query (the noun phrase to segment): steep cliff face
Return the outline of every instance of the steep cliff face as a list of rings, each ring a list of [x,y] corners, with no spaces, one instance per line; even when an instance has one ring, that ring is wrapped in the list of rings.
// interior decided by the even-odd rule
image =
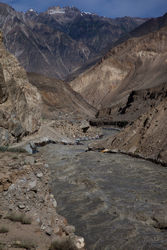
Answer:
[[[41,98],[36,88],[32,86],[29,82],[25,71],[19,64],[16,58],[12,55],[7,52],[2,42],[2,34],[0,34],[0,118],[0,126],[2,134],[1,139],[3,138],[1,145],[4,144],[8,144],[12,141],[18,139],[25,134],[33,133],[38,130],[40,125],[41,109]]]
[[[167,133],[167,87],[164,87],[163,90],[165,95],[158,104],[152,107],[132,124],[119,133],[116,137],[110,139],[106,142],[105,147],[114,150],[141,156],[146,158],[151,159],[162,162],[162,163],[167,164],[167,139],[166,141]]]
[[[145,19],[125,17],[123,18],[112,19],[103,17],[89,13],[83,13],[78,10],[79,9],[66,7],[64,8],[55,7],[49,8],[46,12],[40,13],[31,10],[25,13],[16,12],[16,11],[7,5],[0,3],[0,27],[3,31],[4,35],[4,42],[7,49],[17,57],[22,66],[29,72],[34,72],[61,79],[65,79],[70,75],[76,75],[81,72],[90,65],[95,63],[112,45],[112,44],[124,34],[135,28],[142,23],[146,21]]]

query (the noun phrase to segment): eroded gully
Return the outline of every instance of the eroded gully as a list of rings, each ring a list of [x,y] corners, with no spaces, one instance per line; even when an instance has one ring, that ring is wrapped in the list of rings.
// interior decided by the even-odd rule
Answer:
[[[40,149],[51,169],[52,173],[51,187],[57,201],[58,205],[57,211],[62,215],[67,218],[68,222],[76,227],[76,233],[85,238],[86,248],[92,250],[96,249],[99,250],[124,249],[128,250],[145,249],[167,249],[167,169],[159,165],[143,160],[120,154],[106,154],[92,151],[84,152],[87,148],[87,142],[83,145],[72,145],[50,144]]]

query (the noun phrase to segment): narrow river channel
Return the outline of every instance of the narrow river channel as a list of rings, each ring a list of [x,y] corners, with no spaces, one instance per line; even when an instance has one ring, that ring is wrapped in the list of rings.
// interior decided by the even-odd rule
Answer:
[[[57,201],[58,205],[57,211],[62,215],[67,218],[68,222],[76,227],[76,234],[84,237],[87,249],[92,250],[109,250],[113,249],[118,250],[124,249],[126,250],[151,249],[167,249],[167,169],[159,165],[140,159],[133,158],[122,154],[107,154],[91,151],[85,152],[87,146],[87,142],[83,145],[64,145],[58,144],[52,145],[48,145],[40,149],[51,169],[52,173],[52,191]]]

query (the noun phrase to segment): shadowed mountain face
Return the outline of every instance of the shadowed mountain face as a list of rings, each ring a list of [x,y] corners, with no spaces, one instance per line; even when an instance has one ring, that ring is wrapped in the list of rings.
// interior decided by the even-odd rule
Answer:
[[[120,38],[114,45],[115,46],[125,41],[130,38],[134,37],[138,37],[146,35],[149,33],[157,31],[163,27],[167,25],[167,12],[165,15],[157,18],[153,18],[142,24],[133,30],[131,32],[127,33]]]
[[[31,10],[25,13],[19,13],[7,5],[0,3],[0,28],[4,34],[4,42],[8,50],[13,53],[28,72],[34,72],[56,77],[60,79],[64,79],[71,74],[74,76],[81,72],[90,65],[94,64],[122,35],[132,30],[141,24],[147,19],[133,18],[128,17],[113,19],[102,17],[89,13],[83,13],[78,10],[79,9],[66,7],[64,8],[54,7],[49,9],[43,13],[36,13],[35,11]]]
[[[32,85],[33,85],[37,88],[40,93],[42,97],[43,102],[42,103],[42,114],[44,118],[51,119],[56,119],[60,118],[65,115],[67,119],[68,117],[73,118],[82,118],[91,117],[95,116],[96,112],[96,109],[95,109],[84,100],[79,94],[72,90],[72,88],[67,84],[60,80],[59,80],[52,78],[46,77],[42,75],[34,73],[28,73],[28,78]]]

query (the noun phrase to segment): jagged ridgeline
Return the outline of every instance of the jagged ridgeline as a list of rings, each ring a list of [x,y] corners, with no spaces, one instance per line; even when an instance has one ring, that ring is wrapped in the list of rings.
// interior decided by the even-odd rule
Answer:
[[[36,88],[29,83],[26,72],[19,64],[16,58],[8,52],[5,48],[3,44],[2,33],[0,33],[0,145],[7,145],[11,143],[20,139],[24,135],[33,133],[38,130],[40,126],[41,110],[41,97]]]
[[[147,20],[146,19],[125,17],[113,19],[98,16],[94,14],[82,12],[76,8],[64,7],[66,8],[53,7],[42,13],[38,13],[31,9],[27,13],[17,12],[12,8],[5,4],[0,3],[0,27],[4,34],[4,42],[7,49],[17,57],[22,66],[29,72],[33,72],[43,74],[61,79],[65,79],[77,76],[81,72],[98,61],[98,60],[121,36],[135,28]]]

